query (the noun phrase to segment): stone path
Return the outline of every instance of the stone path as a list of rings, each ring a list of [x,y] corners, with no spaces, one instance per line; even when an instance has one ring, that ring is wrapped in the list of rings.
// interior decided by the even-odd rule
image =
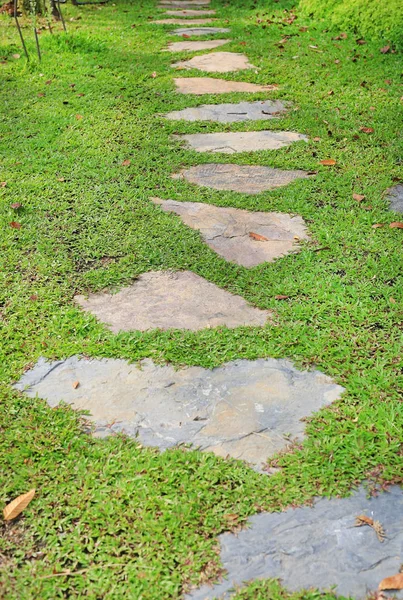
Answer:
[[[253,212],[232,208],[224,208],[200,203],[186,202],[179,202],[172,200],[162,200],[158,198],[153,198],[154,203],[158,204],[165,212],[172,212],[180,216],[183,222],[191,228],[200,230],[205,242],[216,252],[228,261],[234,262],[247,268],[256,266],[265,262],[270,262],[279,257],[298,250],[298,241],[308,239],[304,222],[302,218],[298,216],[292,217],[286,214],[265,212]]]
[[[256,68],[254,65],[250,64],[246,56],[240,53],[224,52],[216,52],[212,54],[196,56],[191,59],[174,63],[171,67],[183,69],[195,69],[207,72],[213,72],[222,73],[233,72],[247,69]]]
[[[210,27],[189,27],[187,28],[183,28],[175,29],[172,33],[173,35],[182,36],[186,35],[187,36],[192,36],[213,35],[219,33],[227,33],[230,31],[228,28]]]
[[[390,209],[396,212],[403,213],[403,184],[399,184],[388,190],[387,200],[389,201],[389,205]]]
[[[215,15],[217,11],[213,10],[197,10],[190,9],[186,10],[167,10],[166,13],[167,15],[177,17],[193,17]]]
[[[195,41],[170,42],[167,47],[166,51],[175,52],[180,52],[187,51],[194,52],[202,50],[207,50],[219,47],[226,44],[232,40],[226,39],[217,39],[219,40]]]
[[[182,25],[201,25],[209,23],[218,20],[213,18],[190,19],[179,19],[170,18],[166,19],[162,19],[151,22],[157,24],[161,24]]]
[[[196,95],[213,94],[222,94],[234,92],[245,93],[269,92],[278,88],[274,85],[262,85],[243,82],[229,81],[208,77],[198,78],[190,77],[188,78],[175,78],[174,82],[178,91],[183,94],[192,94]]]
[[[211,121],[228,123],[233,122],[240,122],[254,120],[269,120],[275,118],[279,118],[286,110],[285,105],[280,101],[268,101],[248,102],[240,102],[235,104],[202,105],[197,107],[184,109],[180,111],[173,111],[166,114],[165,118],[172,120],[199,121]]]
[[[181,0],[159,0],[161,6],[165,7],[172,6],[182,8],[186,8],[191,7],[193,8],[199,6],[206,6],[210,4],[210,0],[186,0],[185,2]]]
[[[184,141],[190,147],[198,152],[205,152],[231,154],[242,152],[249,152],[263,150],[276,150],[302,140],[307,141],[306,136],[295,132],[275,131],[266,131],[236,132],[226,133],[188,134],[174,136]]]
[[[290,437],[302,439],[304,428],[302,418],[337,399],[343,390],[318,371],[301,373],[288,361],[271,359],[254,361],[238,360],[212,370],[194,367],[176,370],[171,366],[157,366],[149,359],[142,361],[140,365],[131,365],[122,360],[106,359],[95,360],[81,359],[74,356],[66,360],[49,363],[41,359],[34,368],[27,372],[16,387],[31,397],[39,396],[46,399],[51,406],[56,406],[63,400],[78,409],[90,411],[99,436],[121,431],[139,438],[142,443],[165,449],[180,443],[189,443],[224,457],[229,456],[245,460],[260,467],[263,459],[288,445]]]

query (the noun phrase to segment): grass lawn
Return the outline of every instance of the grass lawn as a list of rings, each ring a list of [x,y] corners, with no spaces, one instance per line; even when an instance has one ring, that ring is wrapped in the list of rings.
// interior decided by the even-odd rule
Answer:
[[[189,585],[212,579],[220,573],[216,535],[246,521],[248,515],[307,502],[317,495],[345,495],[364,478],[378,486],[403,480],[402,231],[388,226],[403,217],[388,211],[384,190],[403,177],[402,156],[403,93],[401,55],[380,53],[380,43],[357,44],[352,32],[342,39],[325,24],[290,18],[290,1],[212,0],[221,27],[230,24],[232,42],[221,49],[244,53],[259,68],[223,78],[281,86],[274,93],[249,96],[254,99],[277,98],[293,102],[293,109],[281,120],[233,124],[172,122],[159,117],[162,113],[200,104],[247,99],[248,95],[192,97],[175,93],[170,63],[186,56],[162,52],[171,27],[149,24],[157,14],[154,0],[79,8],[63,4],[69,35],[40,33],[43,62],[36,63],[31,30],[24,29],[33,60],[26,64],[12,20],[1,15],[0,66],[1,121],[0,254],[0,497],[2,505],[35,486],[37,495],[21,519],[0,528],[0,579],[5,599],[107,598],[162,599],[178,598]],[[93,357],[111,357],[212,367],[237,358],[291,358],[299,367],[317,367],[347,389],[342,399],[310,420],[306,442],[271,461],[281,470],[271,477],[259,475],[242,463],[180,448],[162,453],[119,436],[97,441],[83,433],[83,418],[66,406],[51,410],[43,400],[33,401],[12,390],[12,383],[41,356],[55,360],[75,354]],[[72,303],[74,294],[124,286],[144,271],[187,268],[259,307],[274,311],[274,320],[263,328],[213,329],[195,332],[112,333]],[[227,263],[202,242],[201,235],[148,201],[153,196],[255,210],[300,213],[309,226],[311,239],[298,254],[250,269]],[[256,196],[212,190],[169,178],[181,168],[203,162],[231,162],[315,171],[317,176]],[[298,131],[311,139],[280,150],[232,156],[202,154],[183,149],[172,133],[267,129]],[[238,599],[284,598],[278,585],[269,581],[242,592]],[[334,167],[319,164],[324,159],[335,159]],[[315,592],[291,598],[318,597]],[[366,195],[360,203],[353,194]]]

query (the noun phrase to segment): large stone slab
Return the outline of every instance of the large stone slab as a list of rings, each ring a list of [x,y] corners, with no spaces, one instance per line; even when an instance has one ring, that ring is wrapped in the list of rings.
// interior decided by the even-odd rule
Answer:
[[[190,77],[188,78],[175,78],[174,82],[179,93],[196,95],[213,94],[219,94],[236,92],[245,93],[255,93],[275,90],[279,87],[275,85],[261,85],[243,82],[228,81],[209,77]]]
[[[188,6],[192,7],[199,6],[206,6],[210,4],[210,0],[185,0],[187,1],[179,0],[160,0],[160,5],[166,7],[168,6],[172,6],[180,8],[187,8]]]
[[[222,456],[230,456],[248,461],[258,466],[272,454],[288,445],[290,435],[299,439],[303,437],[304,425],[301,419],[338,398],[343,389],[320,372],[300,372],[287,360],[261,359],[253,361],[241,360],[231,362],[212,370],[196,367],[189,367],[178,370],[169,365],[160,367],[147,358],[137,365],[114,359],[89,360],[73,357],[63,361],[48,363],[41,359],[32,370],[26,372],[16,387],[31,397],[39,396],[47,400],[52,407],[63,401],[73,405],[75,409],[89,410],[99,435],[122,431],[132,436],[138,436],[141,443],[165,449],[185,442]]]
[[[309,176],[306,172],[298,170],[283,170],[251,165],[221,164],[208,163],[191,167],[183,170],[179,173],[172,176],[174,178],[183,178],[191,183],[219,190],[224,190],[250,194],[257,194],[267,190],[273,189],[287,185],[298,179],[305,178]]]
[[[205,586],[187,596],[188,600],[226,599],[232,596],[234,586],[245,586],[247,581],[266,578],[279,578],[287,590],[293,591],[314,588],[324,591],[334,586],[336,595],[363,600],[369,597],[371,592],[377,592],[380,581],[384,578],[398,573],[402,562],[403,534],[403,492],[397,485],[371,499],[362,487],[349,498],[341,499],[319,499],[310,507],[291,509],[281,513],[261,514],[250,518],[250,527],[235,535],[227,533],[219,536],[221,547],[221,560],[227,572],[227,579],[214,587]],[[368,526],[354,527],[357,515],[365,515],[382,523],[386,533],[386,539],[381,544],[374,530]],[[398,592],[399,598],[403,596],[402,592]]]
[[[206,16],[213,15],[217,14],[215,10],[202,10],[187,9],[183,10],[167,10],[165,14],[176,17],[201,17]]]
[[[187,28],[181,28],[175,29],[172,33],[172,35],[183,36],[194,36],[213,35],[219,33],[227,33],[231,30],[227,28],[211,27],[189,27]]]
[[[233,295],[192,272],[182,272],[159,271],[144,273],[129,287],[123,289],[116,294],[104,293],[90,294],[88,298],[80,295],[75,297],[75,301],[84,309],[91,312],[114,332],[137,330],[144,331],[152,329],[179,329],[196,330],[224,325],[231,328],[248,325],[253,326],[263,326],[269,317],[269,312],[250,306],[242,297]]]
[[[186,51],[195,52],[197,51],[213,49],[224,45],[231,41],[230,39],[219,39],[217,40],[193,41],[173,42],[169,43],[167,49],[164,51],[177,52],[181,52]]]
[[[201,203],[187,202],[179,202],[172,200],[162,200],[158,198],[153,198],[154,203],[158,204],[165,212],[172,212],[180,216],[183,222],[193,229],[199,230],[207,244],[221,256],[227,260],[248,268],[256,266],[265,262],[271,262],[279,257],[298,250],[298,241],[309,239],[304,221],[300,216],[293,216],[281,213],[252,212],[240,209],[219,207]]]
[[[240,122],[254,120],[265,120],[277,118],[286,111],[285,105],[279,100],[274,101],[266,100],[268,101],[246,102],[241,102],[234,104],[203,105],[192,108],[188,108],[178,111],[173,111],[164,115],[167,119],[174,120],[197,121],[209,121],[230,123],[231,122]]]
[[[249,62],[247,57],[241,53],[225,52],[216,52],[208,54],[196,56],[188,60],[178,62],[171,65],[174,67],[184,69],[197,69],[206,72],[211,72],[222,73],[233,72],[253,68],[257,68]]]
[[[248,152],[266,150],[276,150],[302,140],[307,141],[307,136],[295,132],[279,131],[253,131],[249,132],[240,132],[196,134],[192,134],[176,135],[175,137],[182,140],[191,148],[198,152],[205,152],[231,154],[243,152]]]
[[[214,18],[189,19],[178,19],[170,18],[168,19],[162,19],[154,21],[151,23],[158,24],[183,25],[187,26],[188,25],[202,25],[218,20]]]
[[[403,213],[403,184],[400,184],[393,187],[388,190],[387,200],[389,201],[389,208],[396,212]]]

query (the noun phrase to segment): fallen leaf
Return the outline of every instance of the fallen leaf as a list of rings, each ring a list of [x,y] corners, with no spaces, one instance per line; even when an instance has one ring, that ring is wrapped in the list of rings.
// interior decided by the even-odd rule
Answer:
[[[328,96],[330,96],[334,95],[334,91],[332,90],[331,89],[328,93]]]
[[[372,134],[374,131],[374,129],[370,127],[367,127],[363,126],[365,127],[360,127],[360,131],[364,132],[362,133]]]
[[[157,77],[157,73],[154,71],[151,75],[152,78],[156,78]]]
[[[353,195],[353,199],[357,201],[358,202],[360,202],[364,200],[365,199],[365,195],[358,194],[354,193]]]
[[[384,46],[384,47],[380,49],[380,52],[383,54],[387,54],[390,50],[390,46],[388,45]]]
[[[21,209],[22,204],[18,202],[11,204],[10,207],[15,210],[19,209],[20,207]]]
[[[392,304],[396,304],[396,300],[392,297],[390,297],[389,300]]]
[[[77,96],[80,97],[82,97],[86,95],[83,93],[77,93]]]
[[[377,223],[379,224],[374,224],[373,223],[372,228],[376,229],[377,228],[381,228],[385,226],[385,223]]]
[[[127,159],[122,162],[122,166],[129,166],[131,164],[131,160],[129,159]]]
[[[313,141],[317,142],[321,141],[321,138],[319,137],[315,137],[314,136]]]
[[[10,226],[15,229],[19,229],[21,228],[21,224],[17,222],[13,221],[11,223],[10,221]]]
[[[403,589],[403,573],[399,573],[395,575],[390,577],[385,578],[381,581],[378,587],[379,590],[398,590]]]
[[[65,178],[63,177],[61,177],[56,179],[60,182],[64,182],[65,180]]]
[[[321,160],[320,163],[321,164],[325,166],[332,166],[336,164],[336,161],[333,159],[323,159],[325,160]]]
[[[77,120],[81,120],[83,117],[82,115],[78,114],[75,115],[75,116]]]
[[[37,96],[40,97],[45,97],[45,94],[43,93],[38,93]]]
[[[268,241],[268,238],[264,236],[253,232],[249,232],[249,237],[256,241]]]
[[[403,229],[403,222],[391,222],[389,226],[390,228],[394,228]]]
[[[74,88],[76,85],[74,82],[73,84],[69,84],[70,89],[71,88]]]
[[[20,54],[13,54],[12,57],[17,60],[18,59],[20,58]]]
[[[367,525],[374,529],[379,541],[382,543],[386,537],[385,532],[382,525],[379,521],[375,521],[371,518],[365,515],[360,515],[356,517],[355,526],[358,527],[365,525]]]
[[[1,182],[0,185],[2,188],[5,188],[7,184],[7,182]]]
[[[50,85],[52,82],[52,80],[47,80],[45,83],[45,85]]]
[[[277,300],[284,300],[289,298],[289,296],[285,295],[276,295],[275,298]]]
[[[246,42],[240,42],[239,45],[244,46],[246,46]]]
[[[15,518],[26,508],[33,498],[35,494],[35,489],[33,489],[28,492],[19,496],[7,505],[3,510],[3,515],[6,522]]]
[[[75,381],[72,385],[73,389],[77,389],[78,388],[80,384],[79,381]]]
[[[359,45],[365,45],[366,43],[367,42],[363,39],[360,39],[356,40],[356,43]]]
[[[32,295],[28,298],[32,301],[34,301],[38,300],[38,296],[36,295]]]

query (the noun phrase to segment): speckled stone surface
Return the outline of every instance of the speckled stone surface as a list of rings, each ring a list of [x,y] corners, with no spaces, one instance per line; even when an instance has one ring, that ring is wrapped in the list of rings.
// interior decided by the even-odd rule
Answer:
[[[247,69],[256,68],[248,60],[246,56],[240,53],[228,52],[221,52],[217,51],[208,54],[196,56],[188,60],[178,62],[173,64],[172,67],[179,69],[195,69],[206,72],[211,72],[221,73],[234,72]]]
[[[174,82],[179,93],[196,95],[211,94],[221,94],[234,92],[247,93],[252,93],[270,91],[277,89],[277,85],[265,85],[267,86],[243,82],[229,81],[208,77],[190,77],[186,78],[175,78]]]
[[[182,19],[169,18],[165,19],[160,19],[151,22],[155,24],[174,25],[202,25],[218,20],[213,18],[189,19]]]
[[[347,499],[317,499],[314,506],[287,510],[283,513],[261,514],[250,518],[250,529],[245,529],[236,535],[227,533],[219,536],[222,563],[227,572],[226,580],[213,587],[205,586],[187,596],[187,600],[205,600],[232,597],[231,587],[244,586],[246,581],[270,578],[280,578],[285,588],[291,591],[313,588],[324,590],[336,585],[336,594],[361,600],[365,600],[370,592],[376,592],[382,578],[397,574],[402,563],[403,537],[403,491],[395,485],[387,493],[368,499],[362,487]],[[386,532],[386,540],[380,543],[373,529],[366,526],[354,527],[356,516],[363,514],[381,522]],[[403,597],[403,592],[397,592],[399,598]]]
[[[171,7],[171,6],[179,8],[195,7],[200,6],[206,6],[210,4],[210,0],[185,0],[187,1],[179,0],[159,0],[160,6],[167,7]]]
[[[137,330],[144,331],[152,329],[179,329],[196,330],[224,325],[231,328],[247,325],[260,326],[265,324],[269,316],[268,312],[251,306],[240,296],[233,295],[190,271],[179,272],[163,271],[143,273],[131,286],[122,289],[117,294],[103,293],[91,294],[87,297],[77,295],[74,300],[85,310],[89,311],[110,328],[113,332]]]
[[[179,135],[174,136],[184,141],[187,146],[198,152],[204,152],[230,154],[266,150],[276,150],[302,140],[307,141],[307,136],[295,132],[279,131],[250,131],[250,132],[210,133],[202,133]]]
[[[189,9],[185,10],[167,10],[166,13],[167,15],[177,17],[199,17],[215,15],[217,11],[213,10],[200,10]]]
[[[160,366],[147,359],[136,365],[114,359],[87,360],[72,356],[68,360],[49,363],[41,359],[34,368],[25,373],[16,387],[31,397],[38,396],[45,399],[53,407],[63,400],[77,409],[89,410],[97,428],[97,435],[102,436],[114,432],[124,431],[131,436],[139,436],[140,443],[165,449],[181,443],[189,443],[223,457],[230,456],[248,461],[259,468],[269,455],[287,446],[290,436],[302,439],[305,426],[301,419],[338,398],[343,389],[318,371],[300,372],[287,360],[261,359],[253,361],[237,360],[212,370],[194,366],[176,370],[170,365]]]
[[[227,28],[211,27],[189,27],[187,28],[181,28],[175,29],[172,33],[172,35],[183,36],[183,35],[188,36],[194,36],[213,35],[219,33],[227,33],[231,30]]]
[[[288,171],[253,165],[219,164],[212,163],[196,165],[187,169],[183,169],[180,173],[172,175],[173,178],[183,178],[191,183],[219,190],[224,190],[250,194],[257,194],[267,190],[273,189],[290,184],[295,180],[308,177],[307,172],[295,170],[293,171]]]
[[[232,122],[240,122],[252,120],[265,120],[277,118],[286,111],[285,105],[280,101],[268,101],[246,102],[242,102],[231,104],[203,105],[178,111],[173,111],[163,116],[171,120],[199,121]]]
[[[173,42],[169,43],[167,49],[163,51],[177,52],[181,52],[185,51],[192,52],[213,49],[224,45],[231,41],[230,39],[219,39],[217,40],[193,41]]]
[[[400,184],[393,187],[388,190],[387,199],[389,202],[389,208],[396,212],[403,213],[403,184]]]
[[[214,251],[227,260],[248,268],[256,266],[265,262],[271,262],[277,258],[299,250],[298,241],[309,239],[303,219],[299,216],[292,216],[287,214],[268,212],[253,212],[234,208],[220,207],[201,203],[187,202],[179,202],[172,200],[162,200],[158,198],[153,198],[154,203],[158,204],[165,212],[172,212],[180,216],[183,222],[190,227],[200,231],[205,241]]]

